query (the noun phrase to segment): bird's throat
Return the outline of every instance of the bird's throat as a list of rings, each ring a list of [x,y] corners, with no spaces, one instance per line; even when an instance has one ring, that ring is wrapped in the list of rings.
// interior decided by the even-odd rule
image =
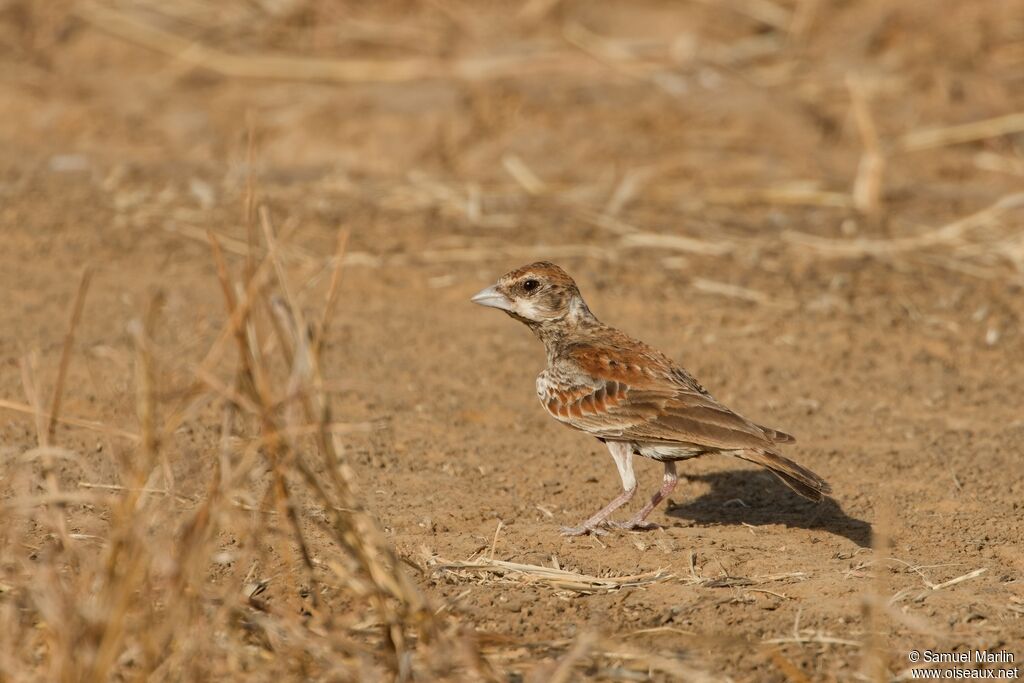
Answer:
[[[602,323],[595,317],[580,297],[575,297],[570,303],[564,315],[560,317],[541,321],[523,320],[531,330],[544,344],[549,360],[559,355],[571,339],[577,339],[589,336],[593,331],[603,327]]]

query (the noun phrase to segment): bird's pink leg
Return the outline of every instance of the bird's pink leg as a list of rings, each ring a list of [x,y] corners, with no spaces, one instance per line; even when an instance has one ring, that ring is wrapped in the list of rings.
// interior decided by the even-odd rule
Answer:
[[[632,449],[630,445],[616,442],[606,442],[609,450],[617,466],[623,485],[623,492],[603,508],[581,524],[575,527],[563,527],[561,531],[563,535],[572,536],[583,535],[588,533],[597,534],[605,533],[598,528],[615,510],[630,501],[636,492],[637,484],[632,465]]]
[[[629,530],[650,528],[652,526],[645,523],[646,518],[674,489],[678,480],[674,461],[664,461],[665,470],[662,486],[636,515],[627,522],[610,522],[609,525],[616,528]]]
[[[576,536],[591,533],[597,535],[602,534],[606,532],[598,528],[617,509],[631,500],[637,490],[635,484],[634,487],[624,491],[603,508],[581,524],[575,527],[562,527],[561,534],[568,536]]]

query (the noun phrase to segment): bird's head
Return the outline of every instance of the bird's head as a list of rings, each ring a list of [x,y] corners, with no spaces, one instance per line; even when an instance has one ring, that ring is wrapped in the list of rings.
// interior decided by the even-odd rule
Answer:
[[[533,328],[577,322],[582,319],[592,319],[592,315],[583,300],[576,283],[561,267],[548,262],[537,262],[514,270],[500,277],[496,284],[481,291],[471,298],[472,302],[502,310]]]

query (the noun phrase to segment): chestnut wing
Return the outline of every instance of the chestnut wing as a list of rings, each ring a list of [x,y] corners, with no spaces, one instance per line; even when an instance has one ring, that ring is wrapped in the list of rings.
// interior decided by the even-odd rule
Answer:
[[[574,356],[579,373],[544,373],[538,380],[538,396],[548,412],[560,422],[603,439],[694,446],[716,450],[772,448],[772,438],[766,431],[720,404],[685,372],[666,363],[662,356],[636,357],[623,350],[617,353],[592,348],[578,349]]]

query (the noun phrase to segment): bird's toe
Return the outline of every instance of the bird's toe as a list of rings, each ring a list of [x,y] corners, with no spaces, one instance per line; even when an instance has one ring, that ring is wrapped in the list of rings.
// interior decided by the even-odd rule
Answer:
[[[619,530],[632,531],[648,531],[663,528],[658,524],[634,519],[624,522],[610,521],[606,522],[609,527]]]
[[[588,534],[597,536],[608,534],[605,530],[596,527],[585,525],[579,525],[581,526],[571,527],[567,526],[561,527],[560,531],[563,536],[571,537],[587,535]]]

